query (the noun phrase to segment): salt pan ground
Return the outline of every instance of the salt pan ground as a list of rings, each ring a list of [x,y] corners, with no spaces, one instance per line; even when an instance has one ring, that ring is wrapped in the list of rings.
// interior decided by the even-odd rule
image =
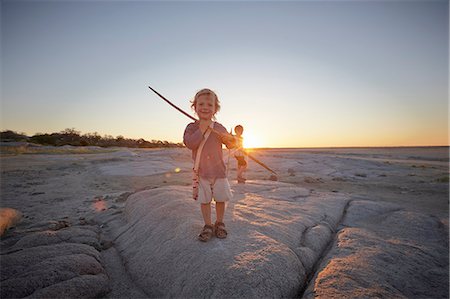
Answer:
[[[1,298],[93,297],[112,298],[180,297],[254,298],[258,297],[337,298],[378,298],[382,297],[419,298],[448,298],[448,148],[258,150],[252,153],[278,172],[278,182],[270,181],[267,171],[250,161],[247,185],[232,184],[234,199],[228,204],[225,222],[230,235],[224,240],[214,238],[205,244],[195,239],[203,224],[198,205],[190,197],[190,152],[185,149],[144,150],[136,149],[115,149],[108,151],[92,148],[83,153],[47,152],[13,155],[3,153],[1,157],[1,207],[18,210],[19,220],[2,216],[6,229],[1,239]],[[230,181],[235,175],[235,162],[230,160]]]

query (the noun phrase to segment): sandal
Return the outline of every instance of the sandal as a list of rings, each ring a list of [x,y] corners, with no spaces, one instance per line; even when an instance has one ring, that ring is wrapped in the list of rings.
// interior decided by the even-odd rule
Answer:
[[[209,240],[213,235],[213,226],[211,225],[204,225],[202,231],[198,237],[199,240],[203,242],[205,242]]]
[[[216,222],[215,225],[215,234],[217,238],[223,239],[227,237],[227,232],[225,228],[225,224],[222,222]]]

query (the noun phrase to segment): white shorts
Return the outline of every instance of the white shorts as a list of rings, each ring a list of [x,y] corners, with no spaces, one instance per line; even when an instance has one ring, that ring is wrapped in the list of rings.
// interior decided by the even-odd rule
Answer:
[[[230,200],[233,196],[231,190],[230,185],[227,178],[218,178],[214,179],[204,178],[200,177],[199,182],[198,199],[197,199],[199,203],[207,204],[211,202],[212,198],[217,202],[225,202]]]

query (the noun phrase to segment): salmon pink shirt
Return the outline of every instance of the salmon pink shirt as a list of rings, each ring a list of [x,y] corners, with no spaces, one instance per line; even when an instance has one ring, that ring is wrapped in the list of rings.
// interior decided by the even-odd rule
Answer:
[[[235,143],[225,143],[223,139],[212,131],[206,141],[201,153],[199,169],[199,176],[203,178],[226,178],[226,167],[223,158],[222,144],[226,144],[227,148],[233,148]],[[197,121],[188,124],[185,130],[183,140],[186,147],[192,150],[192,157],[195,162],[197,150],[204,137],[200,129],[199,122]],[[228,133],[224,126],[214,121],[214,130],[227,135]]]

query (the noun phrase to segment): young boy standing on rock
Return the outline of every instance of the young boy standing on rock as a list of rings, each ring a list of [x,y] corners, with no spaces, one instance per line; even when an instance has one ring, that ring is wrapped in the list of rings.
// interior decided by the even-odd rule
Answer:
[[[227,148],[231,148],[235,147],[235,139],[232,135],[228,133],[224,126],[214,121],[215,115],[220,110],[220,103],[216,94],[211,89],[202,89],[196,93],[191,106],[199,117],[198,121],[188,124],[185,130],[183,140],[186,147],[192,150],[192,155],[194,162],[193,196],[201,205],[201,211],[205,225],[198,237],[200,241],[207,241],[214,235],[219,238],[227,238],[227,232],[223,221],[225,209],[225,202],[229,201],[232,197],[230,186],[226,176],[226,168],[223,159],[222,144],[225,144]],[[211,201],[213,197],[216,203],[216,223],[212,226],[211,213]]]

